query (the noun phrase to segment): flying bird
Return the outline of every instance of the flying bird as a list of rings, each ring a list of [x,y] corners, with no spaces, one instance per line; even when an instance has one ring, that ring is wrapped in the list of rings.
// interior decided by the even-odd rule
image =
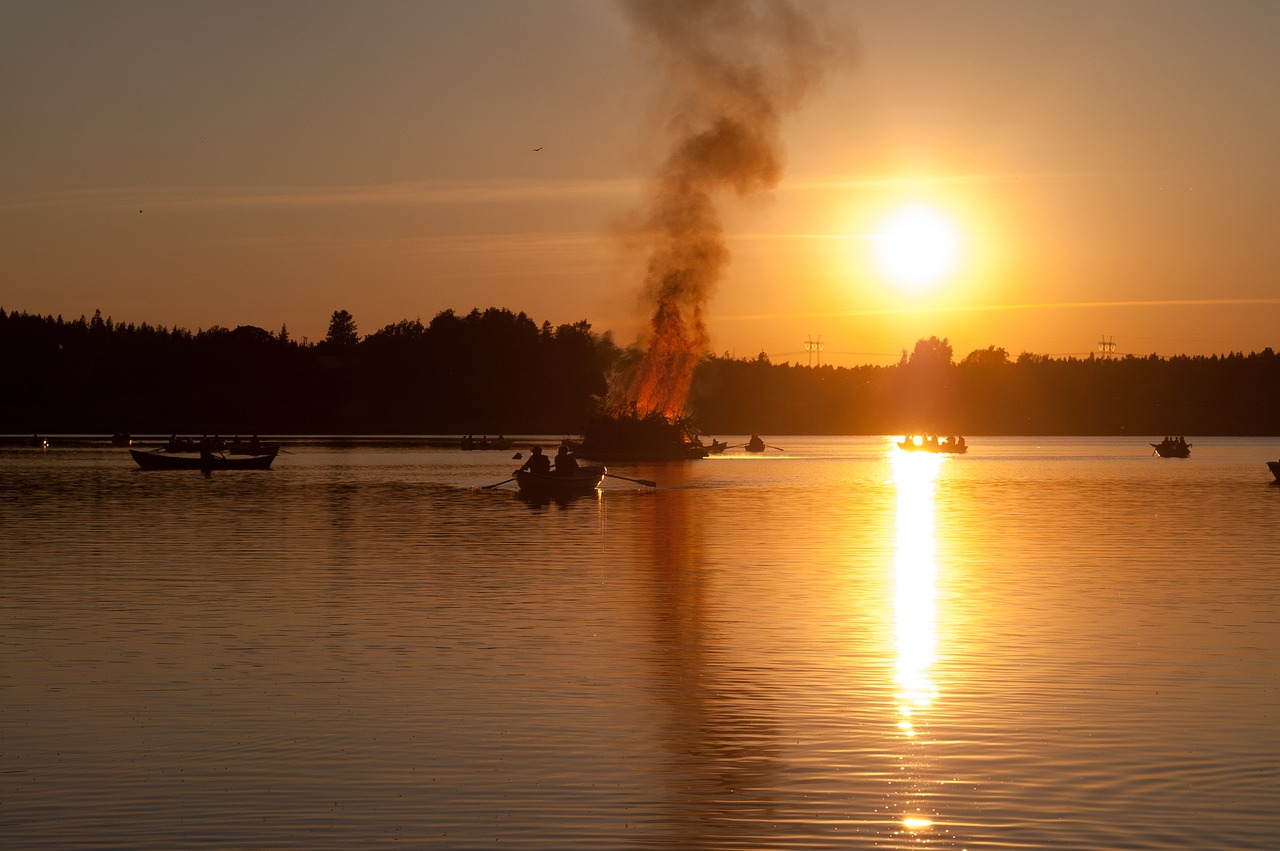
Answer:
[[[536,151],[534,152],[541,151],[543,148],[543,146],[540,146],[532,150]]]

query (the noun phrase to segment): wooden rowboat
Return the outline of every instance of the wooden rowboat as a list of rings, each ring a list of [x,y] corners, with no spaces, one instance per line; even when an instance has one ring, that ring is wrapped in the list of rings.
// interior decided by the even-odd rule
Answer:
[[[557,497],[578,496],[590,494],[598,488],[608,469],[603,466],[580,466],[575,475],[568,475],[552,473],[536,473],[519,469],[513,472],[521,493],[533,496],[546,497]]]
[[[478,439],[467,434],[460,442],[460,448],[465,451],[478,450],[507,450],[513,447],[513,441],[500,435],[496,438],[483,437]]]
[[[278,447],[262,455],[226,457],[216,454],[203,458],[199,455],[169,453],[157,450],[149,451],[130,449],[130,453],[134,460],[142,470],[207,470],[212,471],[235,470],[268,470],[278,453]]]
[[[1155,453],[1164,458],[1185,458],[1189,457],[1192,444],[1188,443],[1181,437],[1174,438],[1166,437],[1159,443],[1151,443]]]
[[[1273,474],[1277,482],[1280,482],[1280,461],[1266,461],[1267,465],[1269,469]]]
[[[898,447],[904,451],[913,452],[924,452],[946,454],[963,454],[967,452],[967,446],[963,437],[947,439],[927,439],[917,443],[914,436],[909,435],[903,441],[898,442]]]

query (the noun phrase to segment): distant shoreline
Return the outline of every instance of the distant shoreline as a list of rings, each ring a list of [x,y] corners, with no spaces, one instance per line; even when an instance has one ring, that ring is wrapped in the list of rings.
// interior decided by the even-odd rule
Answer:
[[[74,321],[0,311],[0,433],[15,435],[203,434],[440,436],[540,434],[579,435],[609,397],[613,384],[626,381],[641,353],[618,345],[584,321],[555,327],[507,309],[491,308],[461,315],[445,310],[427,323],[410,319],[360,337],[349,314],[338,310],[330,338],[312,345],[251,326],[190,332],[114,322],[99,315]],[[685,406],[686,419],[701,435],[886,435],[910,433],[1028,436],[1150,436],[1175,435],[1270,436],[1280,431],[1280,357],[1273,351],[1206,356],[1057,358],[1025,352],[1015,357],[994,345],[956,358],[948,340],[930,336],[892,365],[849,367],[813,366],[705,353],[697,360]]]

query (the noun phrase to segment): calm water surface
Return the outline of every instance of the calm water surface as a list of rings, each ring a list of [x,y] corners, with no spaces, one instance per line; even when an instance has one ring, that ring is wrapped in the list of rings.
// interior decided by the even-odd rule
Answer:
[[[679,465],[615,465],[613,473],[658,481],[656,490],[610,478],[598,497],[535,506],[495,483],[511,475],[511,452],[461,452],[412,441],[295,441],[267,473],[138,473],[124,449],[92,445],[0,449],[0,847],[311,848],[383,844],[448,848],[890,848],[1271,849],[1280,841],[1280,492],[1263,462],[1280,458],[1280,440],[1196,438],[1190,460],[1152,458],[1145,439],[973,438],[966,457],[909,457],[881,438],[772,437],[765,456],[732,455]]]

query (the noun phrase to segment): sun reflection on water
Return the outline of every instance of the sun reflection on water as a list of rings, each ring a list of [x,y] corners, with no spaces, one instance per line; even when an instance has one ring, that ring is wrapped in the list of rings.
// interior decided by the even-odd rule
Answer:
[[[907,750],[912,751],[925,743],[920,738],[921,715],[939,698],[937,688],[931,676],[937,644],[936,622],[936,581],[934,484],[945,457],[930,453],[910,453],[894,449],[891,454],[893,479],[897,493],[897,526],[894,564],[895,586],[894,606],[895,624],[895,697],[898,728],[910,744]],[[932,820],[919,812],[907,812],[900,823],[909,830],[918,831],[932,827]],[[914,766],[921,754],[912,752],[913,759],[904,759],[904,768]]]

